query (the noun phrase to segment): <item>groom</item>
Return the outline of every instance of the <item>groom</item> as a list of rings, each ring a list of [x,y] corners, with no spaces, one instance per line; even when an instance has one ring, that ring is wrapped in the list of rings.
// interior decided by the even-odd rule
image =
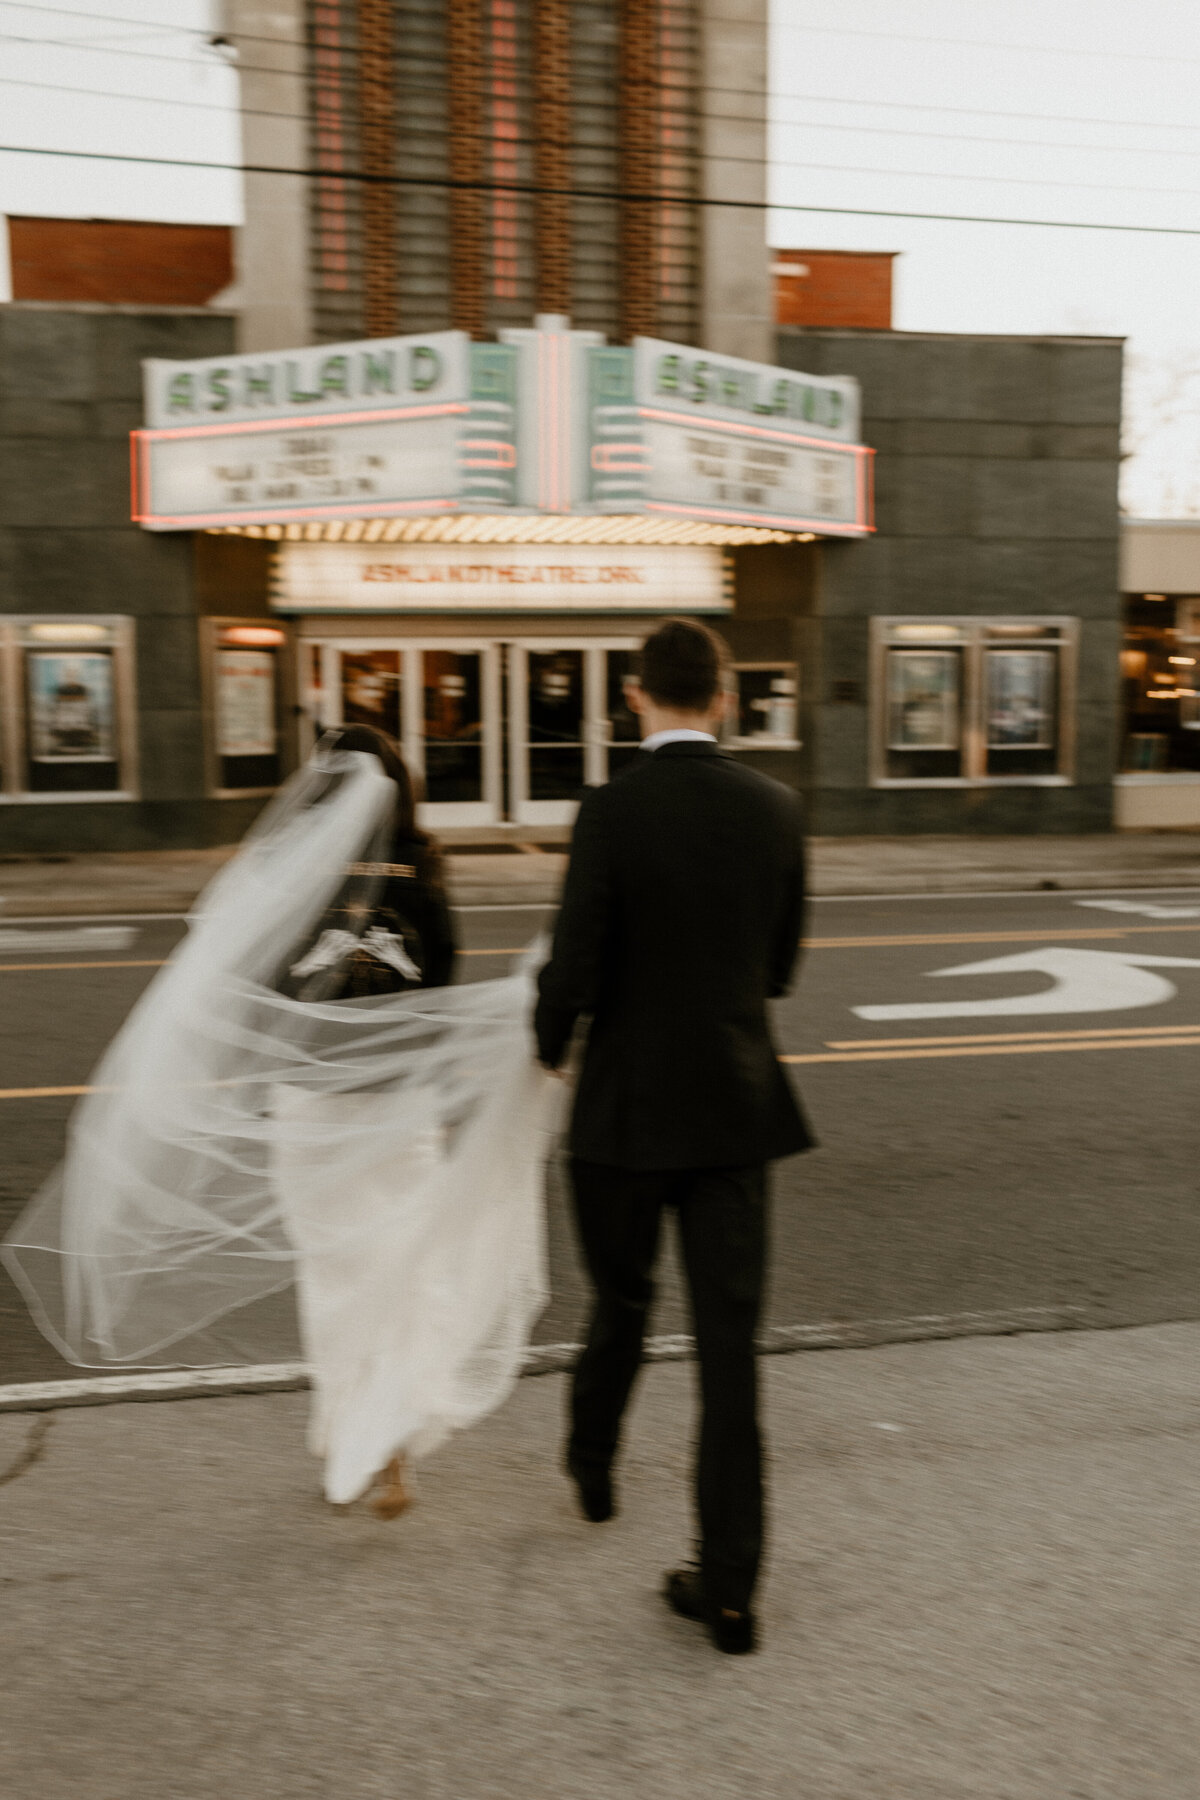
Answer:
[[[702,1414],[696,1469],[700,1561],[667,1573],[664,1594],[676,1611],[707,1624],[718,1649],[739,1654],[755,1649],[756,1626],[751,1604],[761,1552],[763,1499],[755,1352],[766,1252],[766,1165],[812,1142],[771,1042],[765,1001],[786,991],[797,956],[805,892],[801,810],[796,795],[722,751],[715,737],[725,710],[726,645],[701,623],[673,619],[648,637],[628,702],[640,716],[643,739],[637,759],[606,787],[589,789],[580,806],[551,959],[541,972],[535,1023],[540,1060],[558,1069],[581,1014],[591,1018],[570,1131],[571,1171],[579,1239],[596,1294],[590,1330],[574,1376],[567,1464],[587,1518],[601,1523],[615,1512],[611,1473],[624,1411],[638,1372],[663,1209],[676,1210],[699,1355]]]

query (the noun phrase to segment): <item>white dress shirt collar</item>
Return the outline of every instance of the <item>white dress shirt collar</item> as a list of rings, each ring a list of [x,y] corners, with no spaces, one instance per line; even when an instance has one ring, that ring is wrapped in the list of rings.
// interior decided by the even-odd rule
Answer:
[[[686,728],[664,730],[654,733],[642,740],[640,747],[643,751],[653,752],[667,744],[675,742],[696,742],[717,743],[716,737],[712,733]]]

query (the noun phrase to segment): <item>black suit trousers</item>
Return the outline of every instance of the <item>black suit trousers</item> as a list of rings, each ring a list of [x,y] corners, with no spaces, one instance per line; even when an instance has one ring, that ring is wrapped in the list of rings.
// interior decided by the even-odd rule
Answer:
[[[607,1467],[617,1451],[623,1414],[639,1369],[646,1321],[654,1291],[653,1275],[664,1208],[676,1209],[699,1360],[702,1415],[696,1458],[696,1496],[704,1585],[711,1604],[740,1611],[748,1607],[759,1567],[763,1532],[762,1448],[758,1418],[755,1340],[761,1305],[766,1253],[766,1165],[674,1171],[634,1171],[575,1159],[572,1166],[576,1218],[582,1249],[595,1289],[594,1312],[572,1386],[569,1457],[580,1464]]]

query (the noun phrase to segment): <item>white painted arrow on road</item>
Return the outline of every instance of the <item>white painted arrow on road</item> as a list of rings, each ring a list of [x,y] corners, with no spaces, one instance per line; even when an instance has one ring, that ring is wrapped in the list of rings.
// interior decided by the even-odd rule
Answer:
[[[1156,967],[1200,968],[1200,959],[1123,952],[1054,947],[1045,948],[929,972],[937,977],[1037,972],[1051,977],[1052,986],[1037,993],[986,999],[853,1007],[854,1014],[866,1020],[882,1021],[1105,1012],[1145,1007],[1173,999],[1178,991],[1172,981],[1149,971]]]

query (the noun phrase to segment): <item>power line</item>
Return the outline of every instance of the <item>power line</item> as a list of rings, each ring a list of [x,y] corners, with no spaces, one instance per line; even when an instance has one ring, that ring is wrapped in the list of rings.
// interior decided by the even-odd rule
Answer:
[[[734,200],[669,191],[571,185],[565,187],[513,180],[469,181],[445,177],[378,175],[363,172],[129,155],[125,154],[46,149],[0,144],[0,152],[70,159],[297,177],[322,181],[488,193],[541,195],[556,194],[571,198],[609,199],[630,203],[704,207],[744,211],[906,219],[1071,230],[1102,231],[1148,235],[1200,237],[1200,227],[1161,226],[1127,223],[949,214],[919,210],[832,206],[766,201]]]
[[[144,19],[137,19],[124,15],[114,15],[94,12],[90,10],[41,4],[41,0],[0,0],[6,10],[28,11],[40,15],[68,16],[96,21],[102,23],[116,23],[142,26],[149,23]],[[158,35],[170,32],[200,34],[205,28],[164,23],[154,34]]]
[[[816,171],[918,179],[951,180],[994,184],[1070,188],[1085,191],[1119,192],[1200,198],[1200,190],[1145,186],[1107,182],[1088,182],[1065,179],[978,174],[962,174],[951,171],[917,170],[889,167],[820,163],[807,160],[799,163],[771,163],[775,167],[797,167]]]
[[[1194,158],[1200,155],[1200,148],[1186,150],[1111,144],[1084,144],[1061,140],[1047,140],[946,132],[931,132],[900,127],[847,124],[814,120],[780,119],[772,122],[781,128],[918,138],[968,145],[977,144],[1010,146],[1020,148],[1059,149],[1107,154]]]
[[[1176,150],[997,137],[958,133],[945,133],[786,119],[775,123],[793,129],[918,138],[969,146],[973,144],[1096,152],[1103,154],[1200,158],[1200,149]],[[894,175],[915,178],[971,180],[1041,186],[1096,187],[1106,191],[1192,195],[1198,191],[1131,184],[1089,183],[1051,177],[1027,178],[990,175],[964,175],[957,172],[867,167],[771,157],[765,159],[771,168],[793,168]],[[224,114],[232,123],[239,117],[261,117],[297,122],[309,120],[310,113],[256,108],[235,109],[218,102],[190,101],[161,95],[137,94],[0,76],[0,86],[57,92],[132,103],[186,108]],[[539,141],[533,135],[504,140],[517,148],[531,148]],[[760,164],[763,158],[724,156],[722,163]],[[491,142],[491,133],[482,130],[464,135]]]
[[[1200,131],[1200,123],[1148,120],[1127,121],[1091,116],[1029,113],[998,109],[958,108],[911,103],[867,100],[821,95],[776,92],[765,95],[762,90],[708,83],[702,85],[701,91],[713,94],[733,95],[756,99],[766,98],[770,101],[795,100],[818,104],[854,105],[922,112],[947,112],[966,116],[1018,118],[1047,122],[1107,124],[1122,129],[1185,130]],[[70,47],[74,42],[82,49],[95,48],[98,54],[118,54],[135,57],[140,61],[168,62],[184,67],[222,67],[240,74],[288,75],[276,66],[219,60],[205,63],[196,58],[118,48],[97,47],[94,41],[20,37],[0,32],[0,40],[44,47]],[[938,40],[897,33],[842,32],[841,28],[795,27],[794,29],[827,32],[834,35],[852,35],[902,38],[931,43],[958,41],[984,44],[983,40]],[[308,52],[310,46],[297,40],[283,40],[238,32],[238,37],[245,41],[267,43]],[[259,117],[300,118],[308,115],[275,111],[271,109],[237,108],[244,116]],[[77,13],[72,9],[30,8],[25,10],[69,12],[71,16],[96,17],[112,22],[122,22],[114,16]],[[1149,147],[1113,146],[1114,153],[1158,154]],[[617,111],[617,102],[588,101],[589,110]],[[759,116],[725,114],[731,123],[761,123]],[[199,107],[208,104],[215,110],[223,110],[219,103],[208,103],[171,99],[166,103]],[[1059,145],[1051,143],[1041,147],[1058,148],[1103,149],[1103,146]],[[193,32],[198,38],[202,35],[199,28],[169,27],[172,31]],[[107,90],[89,89],[72,90],[64,86],[60,91],[76,91],[82,93],[101,93]],[[1149,58],[1174,62],[1200,60],[1180,58]],[[153,96],[120,96],[113,94],[113,98],[153,99]],[[199,51],[210,48],[209,39],[197,45]],[[1165,151],[1160,154],[1192,154],[1188,152]],[[859,129],[851,126],[831,126],[843,130]],[[906,132],[895,135],[937,135]],[[973,141],[1008,142],[980,138]],[[303,76],[302,71],[292,71],[293,75]],[[40,84],[50,89],[55,84]],[[881,128],[862,127],[863,131]],[[446,59],[440,58],[437,63],[444,64]],[[1026,140],[1010,140],[1018,144]],[[35,86],[33,82],[21,84]],[[743,159],[725,158],[730,161]]]
[[[1124,120],[1090,115],[1033,113],[1015,110],[948,106],[929,103],[876,100],[850,96],[786,93],[780,90],[773,93],[773,98],[820,104],[869,107],[879,109],[951,114],[974,117],[1023,119],[1038,122],[1112,125],[1122,129],[1152,129],[1200,131],[1200,121]],[[714,91],[744,92],[749,90],[731,89]]]
[[[1064,46],[959,38],[894,31],[832,26],[817,26],[779,21],[772,29],[798,34],[834,36],[908,42],[932,46],[953,46],[1072,57],[1087,57],[1124,62],[1144,62],[1178,64],[1196,64],[1200,58],[1175,55],[1117,51],[1083,46]]]
[[[1200,58],[1072,47],[1006,43],[1001,40],[980,40],[853,28],[779,24],[776,29],[809,34],[912,42],[932,46],[951,45],[1069,56],[1088,56],[1128,62],[1139,61],[1176,65],[1200,63]],[[231,40],[235,49],[239,40],[309,53],[310,41],[234,31]],[[21,10],[96,19],[102,22],[145,24],[122,15],[94,14],[67,8],[54,8],[25,4]],[[6,41],[66,48],[76,43],[84,50],[95,44],[95,39],[36,38],[0,32]],[[143,60],[168,61],[196,67],[194,58],[116,48],[110,51],[100,47],[98,54],[125,54]],[[204,38],[198,49],[212,48],[211,38],[201,27],[167,26],[142,34],[156,36],[172,32]],[[242,72],[276,75],[287,72],[272,64],[237,63]],[[759,96],[760,89],[711,85],[708,91]],[[745,22],[736,15],[708,14],[712,20],[734,23]],[[1054,118],[1062,115],[1003,113],[996,116]],[[821,100],[824,96],[778,95],[774,97]],[[852,102],[845,103],[900,106],[898,102]],[[1200,124],[1180,124],[1177,129],[1200,130]],[[20,5],[22,0],[0,0],[0,4]],[[917,107],[917,110],[973,110]],[[1122,123],[1115,121],[1089,119],[1085,122]],[[1158,127],[1158,121],[1137,122]]]
[[[811,25],[780,20],[772,29],[796,34],[909,42],[930,45],[948,45],[1074,57],[1085,56],[1107,60],[1163,62],[1174,64],[1199,62],[1200,58],[1102,49],[1083,45],[1070,46],[977,39],[852,27]],[[35,0],[0,0],[4,6],[37,14],[80,18],[99,22],[147,26],[150,22],[125,15],[102,14],[85,9],[45,5]],[[304,48],[304,40],[240,31],[235,28],[231,37],[247,42],[279,44]],[[165,23],[145,35],[188,34],[208,36],[204,28]],[[744,23],[742,16],[711,13],[707,16],[720,22]]]

